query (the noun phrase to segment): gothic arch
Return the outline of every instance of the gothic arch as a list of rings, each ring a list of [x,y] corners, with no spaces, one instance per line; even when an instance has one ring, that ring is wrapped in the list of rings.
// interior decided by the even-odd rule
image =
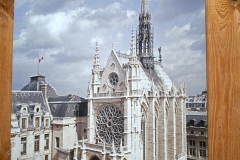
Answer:
[[[91,157],[90,160],[100,160],[100,158],[94,155],[94,156]]]
[[[144,103],[142,103],[141,106],[141,111],[142,115],[144,118],[145,119],[146,119],[148,110],[147,105]]]
[[[146,113],[145,108],[146,110],[146,104],[142,103],[144,104],[141,104],[141,111],[142,115],[141,122],[141,137],[142,141],[143,155],[142,154],[143,158],[144,159],[145,159],[146,149],[146,119],[147,121]]]

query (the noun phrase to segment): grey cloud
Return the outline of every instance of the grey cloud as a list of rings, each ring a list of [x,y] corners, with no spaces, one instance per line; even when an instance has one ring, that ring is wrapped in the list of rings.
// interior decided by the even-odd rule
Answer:
[[[158,7],[158,12],[157,12],[159,20],[162,21],[168,21],[172,20],[177,17],[181,15],[187,14],[191,14],[198,11],[203,8],[204,8],[205,1],[203,0],[166,0],[161,0]]]
[[[68,10],[79,7],[84,1],[85,0],[49,0],[33,0],[31,6],[32,4],[32,10],[31,10],[33,14],[42,14],[40,15],[50,14],[55,12]]]
[[[206,52],[206,39],[204,38],[202,38],[198,40],[193,43],[190,48],[193,50],[201,50],[201,52],[205,54]]]

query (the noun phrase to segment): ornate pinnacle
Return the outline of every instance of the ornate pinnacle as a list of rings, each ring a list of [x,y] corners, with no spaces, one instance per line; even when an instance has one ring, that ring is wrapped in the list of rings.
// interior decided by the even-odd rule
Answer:
[[[99,57],[98,50],[99,52],[98,46],[98,42],[96,42],[96,49],[95,50],[96,52],[94,56],[94,66],[99,66],[100,65],[99,62]]]
[[[144,14],[149,12],[149,0],[142,0],[141,7],[141,13]]]
[[[112,154],[115,154],[116,150],[115,152],[115,148],[114,139],[112,142]]]
[[[96,47],[95,51],[98,52],[98,42],[96,42]]]
[[[131,52],[132,56],[136,56],[136,54],[134,46],[135,46],[134,41],[135,36],[134,35],[134,29],[132,29],[132,34],[131,47]]]

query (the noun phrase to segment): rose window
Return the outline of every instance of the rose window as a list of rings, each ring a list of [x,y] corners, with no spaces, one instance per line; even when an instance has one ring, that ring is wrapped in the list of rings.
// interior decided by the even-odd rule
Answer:
[[[103,106],[98,112],[96,123],[97,133],[99,138],[103,141],[108,144],[111,144],[113,140],[115,144],[116,145],[120,145],[121,140],[123,137],[124,126],[123,111],[118,108],[117,106],[113,105],[105,105],[107,106]]]
[[[109,80],[112,86],[113,85],[114,86],[118,83],[119,79],[117,74],[115,73],[111,73],[109,76]]]

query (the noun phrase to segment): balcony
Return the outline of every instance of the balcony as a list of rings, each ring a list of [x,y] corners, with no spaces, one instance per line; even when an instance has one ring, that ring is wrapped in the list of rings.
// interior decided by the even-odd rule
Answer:
[[[127,92],[108,92],[106,93],[95,93],[94,92],[93,97],[120,97],[127,96]],[[128,95],[131,96],[139,96],[143,95],[143,90],[132,90],[131,92],[130,90]]]
[[[106,93],[95,93],[94,92],[93,97],[120,97],[124,96],[124,92],[108,92]]]

